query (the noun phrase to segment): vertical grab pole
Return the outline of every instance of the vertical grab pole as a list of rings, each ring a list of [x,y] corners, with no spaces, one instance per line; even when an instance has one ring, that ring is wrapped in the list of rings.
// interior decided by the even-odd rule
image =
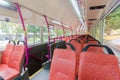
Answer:
[[[50,58],[50,29],[47,17],[46,15],[43,15],[44,18],[48,29],[48,56],[47,57],[49,61]]]
[[[28,62],[28,58],[29,60],[28,55],[28,47],[27,38],[27,34],[26,27],[25,26],[23,17],[21,12],[20,7],[18,3],[15,3],[16,5],[17,10],[21,21],[24,32],[24,36],[25,44],[25,48],[26,56],[25,54],[26,58],[26,62],[24,66],[24,67],[27,66]]]

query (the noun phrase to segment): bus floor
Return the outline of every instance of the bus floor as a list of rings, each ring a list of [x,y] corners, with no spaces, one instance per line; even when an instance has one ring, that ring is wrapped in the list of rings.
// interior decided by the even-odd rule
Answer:
[[[30,77],[30,80],[49,80],[49,69],[40,68],[42,69],[38,70],[35,74],[32,74],[34,75]]]
[[[49,75],[50,69],[46,68],[41,68],[41,69],[36,72],[36,73],[29,77],[30,79],[31,80],[49,80]],[[48,66],[50,65],[45,65]],[[76,80],[78,80],[77,78]]]
[[[32,80],[49,80],[49,70],[47,69],[42,69],[44,68],[40,69],[38,73],[29,79]],[[78,80],[78,78],[75,79]]]

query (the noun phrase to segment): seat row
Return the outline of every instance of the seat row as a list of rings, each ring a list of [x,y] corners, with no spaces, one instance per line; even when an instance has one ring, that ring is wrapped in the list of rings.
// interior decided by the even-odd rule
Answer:
[[[89,35],[84,35],[82,36],[76,37],[73,39],[71,39],[67,45],[69,44],[66,49],[62,49],[57,47],[54,51],[54,53],[50,70],[50,80],[76,80],[77,76],[78,78],[78,80],[120,80],[119,63],[117,58],[114,54],[112,50],[108,47],[104,45],[101,45],[100,42]],[[107,52],[104,52],[104,50],[105,48]],[[62,44],[62,45],[67,43],[59,43]]]
[[[5,49],[2,53],[0,67],[0,75],[3,79],[8,80],[13,80],[19,76],[20,76],[21,71],[25,55],[24,53],[25,49],[25,46],[23,45],[25,43],[22,41],[18,41],[16,45],[15,42],[16,41],[10,40]],[[22,42],[23,44],[18,44]]]

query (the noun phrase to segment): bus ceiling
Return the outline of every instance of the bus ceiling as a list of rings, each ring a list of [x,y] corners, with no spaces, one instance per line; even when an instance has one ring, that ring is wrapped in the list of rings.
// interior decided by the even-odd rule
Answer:
[[[108,12],[111,7],[115,6],[116,2],[117,4],[119,0],[96,0],[98,1],[94,0],[0,0],[0,15],[2,15],[2,17],[0,17],[1,20],[6,20],[6,18],[9,18],[11,22],[13,19],[13,22],[19,22],[18,14],[16,12],[16,8],[13,3],[19,3],[19,4],[21,7],[21,11],[26,24],[42,25],[44,23],[44,19],[43,15],[46,15],[48,17],[48,21],[51,23],[49,24],[61,26],[62,25],[61,22],[66,26],[66,28],[74,29],[75,31],[79,29],[78,27],[81,27],[80,25],[82,24],[82,27],[88,27],[86,26],[90,27],[88,26],[94,27]],[[5,9],[2,8],[4,7]],[[83,28],[86,29],[88,28]],[[18,20],[15,20],[16,19]]]

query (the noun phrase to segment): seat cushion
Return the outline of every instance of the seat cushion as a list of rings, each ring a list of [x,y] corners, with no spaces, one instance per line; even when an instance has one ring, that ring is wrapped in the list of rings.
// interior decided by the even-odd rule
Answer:
[[[19,74],[19,72],[14,69],[10,68],[7,68],[7,69],[0,71],[0,76],[6,80],[12,80],[18,76]]]
[[[0,71],[4,70],[9,67],[7,66],[9,65],[4,64],[0,64]]]

